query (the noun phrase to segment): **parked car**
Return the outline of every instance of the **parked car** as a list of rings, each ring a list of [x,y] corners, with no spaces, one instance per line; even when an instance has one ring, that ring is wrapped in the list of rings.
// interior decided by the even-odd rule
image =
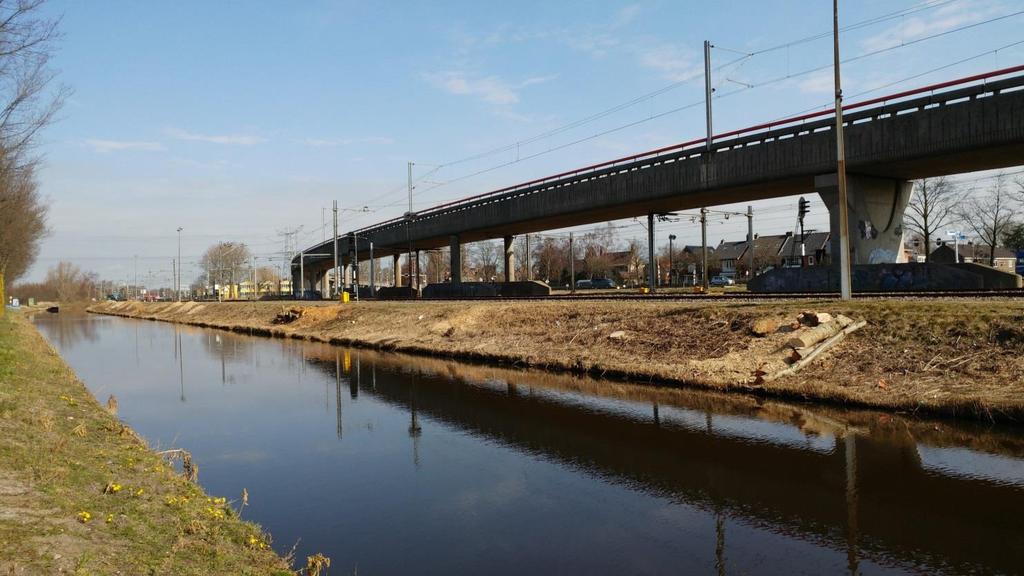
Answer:
[[[720,275],[712,277],[709,283],[711,286],[722,287],[727,286],[731,286],[735,284],[734,280],[725,276]]]
[[[610,279],[606,278],[600,279],[595,279],[591,281],[591,287],[597,289],[617,289],[618,287],[615,282]]]
[[[576,289],[588,289],[592,288],[592,281],[587,279],[576,280]]]

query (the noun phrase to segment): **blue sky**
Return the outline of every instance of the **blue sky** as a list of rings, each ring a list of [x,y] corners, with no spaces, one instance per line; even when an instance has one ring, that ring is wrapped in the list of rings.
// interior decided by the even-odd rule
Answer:
[[[284,247],[278,231],[303,226],[302,246],[322,239],[321,209],[337,199],[344,208],[370,207],[371,213],[343,213],[343,230],[404,213],[406,162],[417,162],[417,208],[703,135],[702,41],[714,41],[713,64],[735,63],[716,72],[715,129],[719,132],[822,107],[831,101],[831,69],[799,74],[832,61],[829,37],[745,58],[741,56],[831,30],[831,1],[763,1],[706,3],[653,0],[637,2],[173,2],[51,2],[46,10],[63,18],[64,39],[54,64],[74,94],[40,145],[47,161],[39,179],[50,204],[51,233],[29,278],[40,278],[57,260],[70,260],[111,280],[129,279],[137,255],[139,275],[168,285],[178,226],[183,227],[184,279],[191,279],[202,250],[217,240],[241,240],[269,263]],[[841,2],[842,24],[852,24],[917,6],[922,9],[843,34],[844,58],[900,46],[843,66],[844,90],[852,101],[1024,62],[1024,44],[992,52],[1023,39],[1024,14],[983,23],[1024,9],[1020,0],[845,1]],[[793,227],[796,198],[757,203],[759,233],[781,233]],[[744,236],[744,220],[714,221],[708,237],[711,243]],[[635,99],[636,104],[542,139],[533,137]],[[685,221],[665,229],[686,243],[699,242],[699,228]],[[825,227],[825,209],[817,201],[808,226]],[[503,147],[501,151],[463,164],[452,161]],[[623,230],[623,237],[644,233],[639,226]],[[666,87],[657,97],[637,98]]]

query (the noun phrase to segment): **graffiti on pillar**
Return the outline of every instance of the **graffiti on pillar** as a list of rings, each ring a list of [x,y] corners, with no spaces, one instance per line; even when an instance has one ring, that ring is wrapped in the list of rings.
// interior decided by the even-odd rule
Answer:
[[[869,220],[859,220],[858,228],[859,230],[861,239],[876,239],[878,236],[878,231]]]
[[[895,263],[897,260],[897,254],[895,251],[882,248],[876,248],[869,254],[869,264],[880,264]]]

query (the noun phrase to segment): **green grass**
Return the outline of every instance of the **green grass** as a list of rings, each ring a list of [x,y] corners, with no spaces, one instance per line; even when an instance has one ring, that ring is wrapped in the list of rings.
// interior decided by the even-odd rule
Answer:
[[[254,524],[240,520],[228,501],[213,498],[175,472],[172,467],[97,402],[23,315],[11,312],[0,319],[0,449],[0,573],[52,574],[60,572],[74,574],[291,574],[286,561],[269,548],[269,536]]]

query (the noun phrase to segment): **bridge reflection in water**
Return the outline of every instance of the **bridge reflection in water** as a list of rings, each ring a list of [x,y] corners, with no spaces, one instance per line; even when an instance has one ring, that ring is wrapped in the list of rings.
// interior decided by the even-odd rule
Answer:
[[[593,380],[327,347],[305,358],[335,377],[339,438],[341,433],[342,386],[356,399],[360,390],[409,411],[414,455],[423,417],[561,463],[634,489],[694,504],[716,515],[716,564],[723,569],[728,536],[723,529],[722,516],[743,518],[759,527],[827,545],[845,547],[851,573],[858,572],[861,559],[892,560],[907,566],[964,569],[982,565],[1011,572],[1024,566],[1021,514],[1024,510],[1024,439],[1014,435],[979,439],[979,447],[1014,459],[1001,468],[975,470],[969,463],[957,470],[957,458],[938,467],[922,459],[921,451],[938,458],[965,434],[934,422],[910,421],[880,413],[854,412],[693,391],[648,389]],[[972,463],[987,463],[980,455]]]
[[[418,572],[699,573],[788,573],[845,572],[1013,573],[1024,564],[1024,434],[1012,428],[931,420],[694,391],[665,389],[242,335],[165,324],[104,318],[80,320],[41,318],[38,325],[97,395],[118,394],[122,416],[153,444],[187,446],[204,466],[200,481],[215,494],[237,494],[246,486],[254,497],[245,514],[273,532],[283,553],[301,536],[298,556],[322,550],[340,565],[378,573]]]

